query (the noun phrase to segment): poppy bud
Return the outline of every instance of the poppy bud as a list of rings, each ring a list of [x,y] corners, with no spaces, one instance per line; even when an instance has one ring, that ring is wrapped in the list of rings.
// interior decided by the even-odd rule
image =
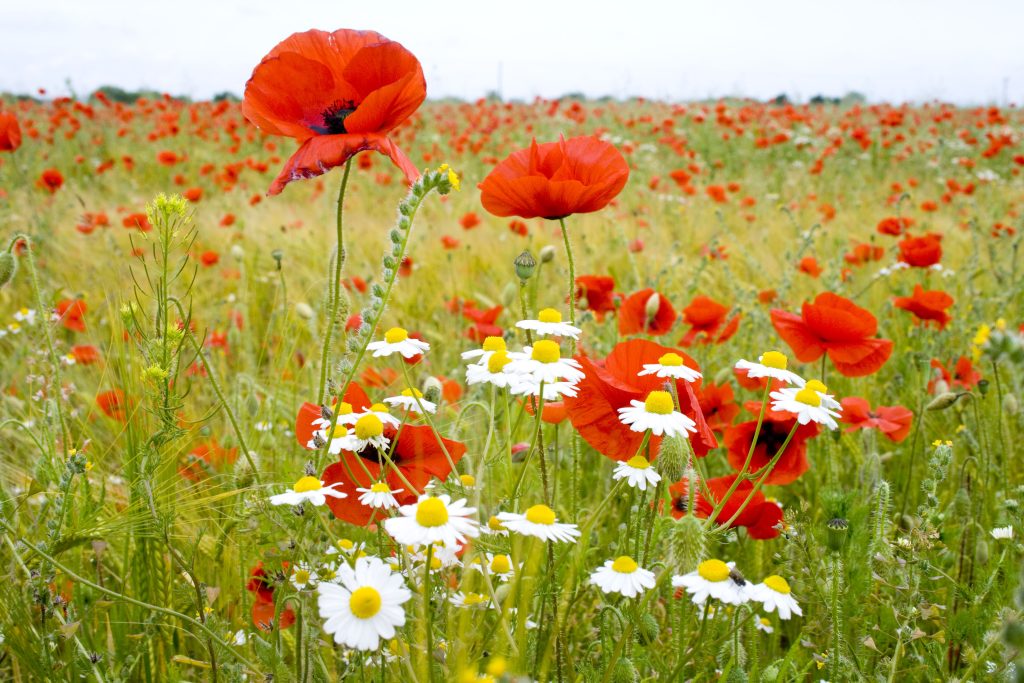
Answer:
[[[255,417],[259,412],[259,402],[257,398],[251,395],[247,400],[246,404],[246,408],[248,413],[250,417]]]
[[[656,642],[660,632],[660,628],[657,622],[651,614],[645,613],[641,618],[637,628],[637,634],[638,638],[642,644],[648,646]]]
[[[947,391],[936,396],[925,408],[928,411],[938,411],[947,409],[955,404],[961,395],[950,392]]]
[[[554,260],[555,256],[555,248],[551,245],[547,245],[541,249],[540,254],[540,258],[542,263],[549,263]]]
[[[976,564],[983,566],[987,564],[989,560],[989,546],[984,537],[979,537],[977,543],[975,550],[975,560]]]
[[[537,263],[534,257],[528,250],[524,250],[514,261],[514,266],[517,277],[522,281],[530,279],[534,273]]]
[[[440,401],[442,394],[442,384],[435,376],[428,376],[422,386],[423,397],[425,400],[435,404]]]
[[[667,437],[663,439],[658,459],[654,463],[656,470],[666,482],[680,481],[685,472],[686,460],[683,443],[686,437]]]
[[[624,657],[619,659],[615,666],[613,677],[614,683],[635,683],[638,679],[638,674],[636,669],[632,662],[627,658]]]
[[[299,302],[295,304],[295,311],[298,316],[303,319],[308,320],[312,319],[314,316],[314,312],[311,306],[303,302]]]
[[[779,666],[774,663],[764,667],[761,673],[761,680],[765,683],[775,683],[777,680],[780,672],[779,670]]]
[[[17,268],[17,262],[13,254],[9,251],[0,253],[0,287],[6,285],[13,277]]]
[[[705,542],[703,525],[694,515],[686,514],[677,521],[670,523],[668,543],[668,553],[671,564],[679,574],[684,574],[696,569],[700,561],[705,558]]]
[[[834,518],[827,522],[827,542],[829,549],[835,552],[840,552],[845,544],[848,534],[849,524],[847,520],[843,518]]]
[[[645,305],[645,315],[647,320],[650,321],[655,318],[660,308],[661,302],[661,298],[659,292],[653,292],[648,298]]]

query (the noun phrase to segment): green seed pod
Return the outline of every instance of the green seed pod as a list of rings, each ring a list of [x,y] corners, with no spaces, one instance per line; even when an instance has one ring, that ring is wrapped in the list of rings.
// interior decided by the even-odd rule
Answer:
[[[16,259],[10,251],[0,253],[0,287],[2,287],[12,280],[17,268],[17,263]]]
[[[662,442],[658,459],[654,462],[656,470],[666,482],[677,482],[684,476],[686,464],[685,437],[666,437]]]
[[[514,261],[514,267],[517,277],[524,282],[532,277],[535,271],[537,263],[536,260],[528,250],[524,250]]]
[[[829,549],[835,552],[840,552],[845,544],[848,536],[849,522],[845,519],[836,517],[830,520],[827,524],[827,542]]]
[[[281,269],[282,261],[284,254],[281,249],[274,249],[271,253],[272,258],[276,263],[276,267],[279,272]]]
[[[668,542],[668,554],[671,564],[678,574],[684,574],[695,570],[700,561],[705,558],[705,541],[703,524],[693,515],[686,514],[675,522],[670,522]]]
[[[650,613],[645,613],[640,617],[640,622],[637,626],[637,636],[640,642],[645,646],[649,646],[656,642],[660,633],[660,628],[655,618]]]
[[[638,674],[631,660],[624,657],[619,659],[615,666],[613,677],[614,683],[636,683],[638,680]]]

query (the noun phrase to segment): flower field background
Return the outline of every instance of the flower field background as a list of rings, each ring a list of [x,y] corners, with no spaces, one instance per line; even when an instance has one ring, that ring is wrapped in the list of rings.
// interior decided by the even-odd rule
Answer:
[[[264,89],[244,101],[191,102],[169,97],[0,100],[0,320],[0,568],[0,678],[6,680],[551,681],[1015,680],[1024,635],[1019,594],[1024,293],[1020,259],[1024,115],[1016,108],[723,101],[675,104],[647,101],[429,102],[391,109],[373,132],[354,130],[360,102],[323,102],[323,129],[298,135],[280,123],[286,100]],[[413,68],[388,47],[387,67]]]

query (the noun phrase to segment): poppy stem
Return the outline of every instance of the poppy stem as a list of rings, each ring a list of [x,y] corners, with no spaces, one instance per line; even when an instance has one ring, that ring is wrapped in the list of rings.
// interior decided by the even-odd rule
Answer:
[[[575,273],[575,266],[573,254],[564,218],[559,218],[559,222],[564,243],[568,266],[568,298],[570,305],[570,323],[575,326],[576,322],[576,296]],[[571,337],[570,341],[571,355],[575,355],[576,346],[575,339]]]
[[[336,248],[334,256],[333,278],[328,282],[329,302],[329,314],[325,331],[321,356],[321,369],[318,393],[318,404],[324,404],[327,381],[328,368],[330,360],[330,347],[333,330],[337,323],[336,319],[341,299],[341,274],[346,254],[344,246],[343,203],[346,192],[352,160],[351,158],[346,162],[337,200],[336,219]]]
[[[746,475],[754,454],[766,412],[771,385],[771,380],[766,378],[766,384],[763,394],[761,408],[758,420],[745,462],[743,466],[731,485],[708,517],[707,528],[714,524],[717,517],[738,487],[740,482]],[[782,449],[789,443],[788,437]],[[768,464],[773,465],[774,461]]]
[[[744,501],[723,527],[728,529],[742,513],[758,492],[766,480],[785,451],[796,432],[799,427],[799,423],[795,421],[792,428],[778,451],[769,462],[761,471],[761,475]],[[728,500],[728,495],[723,500]]]

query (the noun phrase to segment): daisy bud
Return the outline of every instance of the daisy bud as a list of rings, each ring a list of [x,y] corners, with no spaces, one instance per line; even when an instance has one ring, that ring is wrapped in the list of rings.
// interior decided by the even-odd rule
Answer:
[[[441,398],[443,388],[440,380],[433,376],[428,376],[422,386],[423,398],[424,400],[435,404],[439,402]]]
[[[694,571],[705,554],[705,542],[703,525],[694,515],[686,514],[677,521],[670,523],[668,545],[670,562],[677,574],[684,574]]]
[[[522,281],[530,280],[535,271],[537,262],[529,250],[524,250],[514,261],[514,266],[517,277]]]
[[[1007,393],[1003,398],[1003,410],[1010,415],[1017,415],[1019,411],[1019,404],[1017,399],[1014,394]]]
[[[643,645],[648,646],[656,642],[660,632],[660,628],[657,622],[651,614],[645,613],[641,618],[637,628],[637,635],[640,641]]]
[[[962,395],[946,391],[946,392],[938,394],[925,408],[928,411],[939,411],[947,409],[954,405],[960,397]]]
[[[311,306],[303,302],[299,302],[295,304],[295,311],[298,316],[305,320],[310,320],[314,317],[314,312]]]
[[[14,256],[10,251],[0,253],[0,287],[6,285],[13,277],[17,268],[17,262]]]
[[[834,552],[840,552],[845,544],[849,527],[848,520],[841,518],[832,518],[827,524],[827,542],[830,549]]]
[[[549,263],[554,260],[555,256],[555,247],[551,245],[547,245],[541,249],[540,254],[540,259],[541,263]]]
[[[685,473],[686,461],[684,450],[685,438],[676,436],[663,438],[658,459],[654,462],[656,470],[666,482],[675,482],[680,480]]]
[[[627,658],[624,657],[619,659],[615,666],[613,677],[614,683],[635,683],[638,679],[638,674],[636,669],[632,662]]]

